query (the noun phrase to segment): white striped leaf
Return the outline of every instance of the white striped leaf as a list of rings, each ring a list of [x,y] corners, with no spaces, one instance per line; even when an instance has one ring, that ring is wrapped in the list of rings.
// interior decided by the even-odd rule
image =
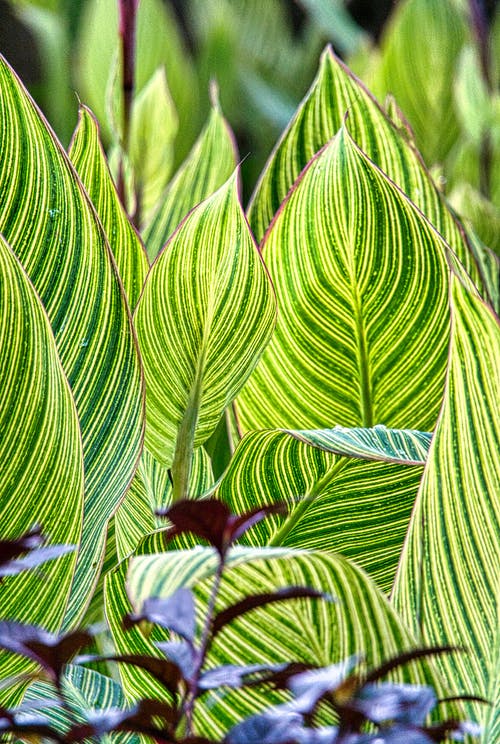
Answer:
[[[304,170],[271,225],[261,249],[275,287],[279,310],[276,332],[253,376],[238,398],[238,409],[243,428],[283,427],[289,429],[330,428],[336,424],[351,427],[382,425],[427,431],[433,428],[438,414],[444,382],[449,325],[448,272],[442,238],[402,192],[366,157],[343,128]]]
[[[109,241],[130,307],[134,308],[142,289],[149,266],[143,245],[139,236],[123,209],[110,174],[105,154],[100,141],[98,124],[91,111],[84,106],[80,106],[79,121],[70,145],[69,156],[82,181],[85,188],[93,203]]]
[[[358,563],[374,578],[381,589],[387,592],[391,589],[422,472],[423,460],[415,467],[419,457],[425,458],[428,441],[420,432],[407,433],[387,430],[380,437],[380,430],[355,430],[300,432],[287,433],[278,431],[252,432],[244,437],[218,487],[217,494],[235,513],[242,513],[263,503],[286,501],[289,513],[285,516],[272,515],[245,534],[243,541],[252,546],[270,545],[339,552]],[[397,450],[387,444],[387,440],[398,441]],[[405,457],[402,446],[409,452]]]
[[[140,363],[127,305],[103,230],[89,199],[67,157],[18,79],[4,61],[0,61],[0,228],[32,280],[50,319],[60,358],[76,402],[83,443],[85,466],[85,513],[81,546],[66,621],[68,625],[74,623],[85,609],[98,577],[103,554],[107,521],[118,505],[133,474],[141,446],[143,401]]]
[[[500,429],[498,415],[500,399],[500,379],[498,365],[500,354],[500,331],[497,318],[472,291],[468,291],[455,275],[452,284],[452,335],[446,393],[415,508],[395,587],[395,604],[423,643],[451,644],[465,647],[469,653],[438,662],[448,680],[453,681],[462,694],[478,695],[491,701],[491,707],[470,703],[469,714],[479,719],[483,724],[482,743],[487,744],[500,739],[500,628],[499,619],[500,597],[499,571],[500,561]]]
[[[172,489],[168,469],[157,462],[145,448],[140,461],[134,479],[126,495],[115,516],[116,542],[118,559],[121,560],[135,550],[140,542],[154,530],[165,527],[165,520],[155,516],[155,510],[168,508],[172,501]],[[196,499],[202,496],[213,484],[211,461],[203,446],[194,450],[189,485],[189,494]],[[159,549],[162,549],[162,541],[159,535]]]
[[[2,359],[0,366],[0,513],[0,536],[5,539],[21,535],[38,523],[51,543],[77,545],[80,539],[83,513],[83,455],[75,405],[58,356],[49,321],[38,297],[24,270],[5,240],[0,235],[0,344]],[[70,592],[76,560],[74,552],[44,564],[40,569],[5,578],[0,583],[1,618],[41,624],[53,631],[60,627]],[[5,679],[11,674],[27,670],[26,659],[12,657],[3,651],[0,655],[0,678]]]
[[[228,664],[276,663],[294,660],[325,665],[338,662],[353,654],[361,654],[369,665],[376,664],[415,644],[383,595],[361,569],[340,556],[312,551],[235,548],[230,556],[229,565],[225,572],[217,605],[219,609],[238,601],[250,593],[267,592],[289,585],[314,587],[336,598],[337,602],[307,599],[272,604],[254,611],[232,623],[217,638],[208,660],[209,665]],[[198,599],[198,621],[201,626],[217,562],[212,548],[199,548],[195,550],[133,558],[127,575],[127,588],[134,607],[138,608],[147,596],[168,596],[180,586],[192,587]],[[268,688],[264,692],[254,689],[221,694],[221,690],[206,694],[198,706],[196,724],[202,735],[219,736],[238,720],[271,704],[278,698]],[[154,636],[148,639],[136,629],[128,634],[119,629],[118,616],[112,616],[114,638],[118,648],[154,653]],[[131,698],[155,691],[154,683],[139,671],[128,668],[124,683]],[[405,671],[407,679],[434,680],[443,689],[427,663],[419,664]],[[116,599],[120,594],[120,578],[117,572],[109,583]]]
[[[223,116],[217,101],[214,102],[208,121],[189,155],[170,183],[159,208],[144,231],[144,238],[149,257],[153,260],[181,221],[191,209],[218,189],[230,176],[236,167],[237,151],[232,132]]]
[[[471,252],[460,227],[425,168],[417,152],[388,117],[372,96],[348,68],[335,57],[329,48],[322,56],[317,77],[295,116],[273,151],[254,193],[249,208],[249,222],[259,242],[263,237],[266,229],[294,182],[308,162],[338,131],[347,115],[346,127],[365,154],[392,179],[423,212],[457,254],[468,272],[488,298],[488,286],[483,287],[483,274],[494,273],[498,282],[499,269],[490,255],[484,256],[484,267]]]
[[[305,443],[339,455],[395,463],[421,465],[425,464],[431,438],[431,434],[419,431],[388,429],[382,425],[377,425],[372,428],[351,429],[339,426],[333,429],[295,431],[291,430],[287,433]]]
[[[145,371],[147,419],[145,443],[148,449],[160,463],[173,467],[174,500],[186,495],[192,449],[203,443],[215,429],[224,410],[237,394],[255,366],[272,333],[275,319],[275,300],[271,284],[246,222],[238,197],[236,173],[216,193],[192,211],[173,236],[152,267],[136,310],[135,321]]]
[[[46,706],[38,707],[36,713],[44,716],[53,728],[63,735],[67,734],[71,725],[75,723],[86,723],[88,713],[105,711],[111,709],[126,709],[126,702],[121,687],[116,681],[92,669],[80,666],[68,664],[62,676],[62,690],[69,710],[62,707]],[[42,700],[46,702],[55,698],[54,689],[48,682],[36,681],[28,690],[23,701],[28,705],[32,702],[39,704]],[[125,732],[115,732],[101,737],[101,742],[111,742],[115,744],[139,744],[140,740],[139,735]]]

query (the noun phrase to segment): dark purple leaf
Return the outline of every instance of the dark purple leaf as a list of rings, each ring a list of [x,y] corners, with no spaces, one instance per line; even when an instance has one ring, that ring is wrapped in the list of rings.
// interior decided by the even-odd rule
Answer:
[[[222,558],[232,543],[236,540],[248,529],[271,513],[276,513],[285,511],[287,507],[282,503],[273,504],[256,508],[240,516],[231,514],[230,510],[222,501],[215,499],[204,499],[199,501],[187,500],[182,500],[165,510],[158,511],[157,515],[167,517],[174,525],[166,532],[166,539],[170,539],[178,535],[186,533],[191,533],[206,541],[215,548]]]
[[[290,678],[305,671],[319,668],[316,666],[300,662],[291,662],[285,664],[279,665],[267,675],[265,675],[259,680],[259,684],[265,683],[271,685],[277,689],[286,690],[288,689],[288,682]],[[247,686],[252,686],[253,682],[249,681]]]
[[[181,588],[172,595],[165,599],[153,597],[145,600],[140,614],[130,614],[124,622],[126,627],[144,620],[148,621],[175,632],[190,642],[194,640],[195,628],[195,607],[192,592],[186,588]]]
[[[182,679],[181,675],[181,671],[177,665],[171,661],[161,658],[138,654],[124,654],[122,655],[90,655],[78,657],[75,661],[79,664],[98,662],[106,661],[104,662],[114,661],[118,663],[126,663],[141,668],[148,672],[170,692],[173,694],[177,693],[179,683]]]
[[[399,654],[368,673],[365,678],[365,683],[375,682],[382,678],[395,669],[417,659],[430,656],[435,656],[464,650],[453,646],[435,646],[437,647],[419,648],[415,649]]]
[[[212,631],[214,636],[226,625],[234,619],[254,609],[271,603],[304,597],[319,598],[331,600],[329,596],[324,593],[314,589],[306,587],[288,587],[272,592],[253,595],[248,596],[240,602],[234,604],[217,614],[214,620]]]
[[[9,539],[0,539],[0,566],[16,557],[40,547],[44,541],[40,526],[35,526],[30,530],[17,538]]]
[[[43,669],[47,671],[52,679],[58,679],[64,665],[68,663],[79,649],[91,643],[93,637],[91,633],[86,631],[75,631],[61,636],[50,633],[40,627],[9,621],[2,621],[0,625],[0,647],[31,659],[41,665]]]
[[[194,648],[189,643],[183,642],[175,642],[169,641],[167,642],[158,642],[156,645],[167,657],[171,661],[178,666],[184,679],[190,679],[194,674],[196,658]]]
[[[272,667],[265,665],[253,664],[255,665],[227,665],[208,670],[202,674],[198,685],[200,689],[207,690],[225,686],[236,688],[242,687],[249,682],[253,685],[257,684],[262,681],[266,681],[270,673],[279,672],[285,669],[289,665],[283,664]]]
[[[67,553],[75,550],[77,546],[71,545],[54,545],[34,550],[27,555],[8,562],[0,566],[0,577],[15,575],[24,571],[32,569],[48,561],[53,560]]]
[[[428,737],[422,730],[398,726],[390,729],[384,729],[375,734],[357,734],[351,739],[342,739],[342,743],[351,744],[433,744],[433,740]]]
[[[224,740],[224,744],[295,744],[299,741],[298,737],[303,728],[303,719],[299,714],[291,712],[283,712],[278,715],[264,714],[251,716],[231,729]]]
[[[326,727],[315,729],[305,729],[301,731],[297,740],[297,744],[337,744],[338,738],[338,727],[328,726],[330,727]],[[355,740],[353,738],[352,742],[348,741],[343,744],[355,744]]]
[[[476,722],[467,721],[447,720],[422,729],[432,742],[441,742],[448,738],[457,741],[463,741],[465,736],[479,736],[481,732],[481,728]]]
[[[380,685],[370,684],[364,685],[354,699],[349,703],[349,707],[362,714],[366,719],[378,724],[390,720],[404,724],[411,724],[415,726],[422,726],[425,719],[436,703],[436,697],[434,691],[431,687],[415,685],[386,683]]]
[[[230,543],[234,542],[253,526],[271,514],[286,514],[288,510],[288,505],[284,502],[277,502],[275,503],[257,507],[239,516],[232,516],[230,522]]]
[[[359,657],[353,656],[342,662],[323,668],[302,672],[289,678],[288,687],[296,699],[280,707],[287,710],[291,710],[309,715],[313,712],[318,702],[327,694],[334,691],[342,685],[350,672],[359,661]]]

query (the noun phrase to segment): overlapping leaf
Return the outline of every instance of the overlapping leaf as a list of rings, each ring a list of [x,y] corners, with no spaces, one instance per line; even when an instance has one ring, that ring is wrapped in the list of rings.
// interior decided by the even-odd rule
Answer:
[[[125,709],[126,703],[121,689],[118,683],[110,678],[90,669],[80,666],[68,665],[62,677],[62,690],[69,709],[50,706],[37,708],[37,714],[43,715],[53,728],[63,734],[67,733],[71,725],[77,723],[86,723],[88,716],[99,712],[108,710]],[[24,699],[27,706],[31,701],[38,705],[42,701],[49,701],[54,698],[54,688],[48,683],[38,681],[30,687]],[[138,735],[121,732],[116,732],[106,736],[104,740],[118,744],[136,744],[140,741]]]
[[[261,247],[276,290],[279,312],[276,331],[256,370],[237,401],[243,428],[330,428],[334,425],[371,427],[377,424],[428,431],[434,427],[441,401],[445,372],[449,317],[447,297],[448,273],[442,239],[414,206],[359,149],[344,128],[305,169],[277,215]]]
[[[150,259],[154,259],[182,219],[191,209],[218,189],[230,176],[236,166],[236,149],[232,133],[218,106],[217,101],[215,101],[206,125],[188,157],[174,177],[162,199],[161,205],[144,232],[144,238]]]
[[[78,125],[71,143],[69,155],[97,211],[110,244],[129,303],[130,307],[134,308],[142,288],[149,267],[146,255],[139,236],[130,222],[121,204],[112,180],[107,163],[105,154],[99,139],[99,130],[97,122],[88,108],[81,106]]]
[[[38,522],[51,543],[78,545],[80,538],[83,514],[83,455],[75,405],[59,359],[48,318],[24,270],[4,239],[0,235],[0,347],[2,351],[2,362],[0,366],[0,387],[2,403],[0,411],[0,533],[3,539],[18,537]],[[0,586],[1,617],[41,624],[55,631],[60,626],[70,592],[77,553],[70,553],[33,571],[2,579]],[[4,678],[26,668],[26,661],[18,658],[14,661],[3,652],[0,656],[0,678]]]
[[[168,183],[174,162],[174,142],[178,127],[177,115],[167,84],[164,67],[160,67],[140,92],[133,104],[130,128],[130,136],[129,155],[134,174],[138,214],[135,221],[143,224],[147,222],[158,203],[163,192]]]
[[[120,560],[134,551],[142,539],[149,535],[155,529],[165,527],[165,520],[161,520],[155,516],[155,511],[169,507],[172,497],[172,489],[168,469],[158,463],[148,451],[144,450],[134,479],[126,495],[115,516],[115,533],[118,557]],[[194,451],[189,486],[189,495],[197,499],[213,485],[211,462],[204,448],[200,447]],[[163,549],[163,542],[158,535],[159,550]]]
[[[0,61],[0,227],[33,283],[48,314],[63,367],[75,398],[83,441],[85,464],[85,514],[81,548],[66,622],[74,622],[84,609],[97,579],[104,546],[105,528],[110,515],[115,511],[133,474],[141,445],[142,426],[142,398],[140,364],[127,306],[101,225],[69,161],[20,83],[5,62]]]
[[[472,256],[462,232],[423,165],[417,153],[389,119],[371,95],[346,67],[327,49],[322,56],[318,75],[305,99],[272,154],[254,193],[249,209],[249,220],[257,239],[261,240],[271,220],[301,171],[316,152],[337,133],[347,114],[346,127],[365,154],[378,165],[408,196],[423,212],[457,254],[470,275],[487,296],[487,288],[482,287],[482,275],[491,271],[498,277],[498,266],[492,265],[491,256],[484,256],[485,267],[479,266],[477,257]]]
[[[247,226],[238,198],[236,173],[215,194],[193,210],[174,235],[151,269],[135,314],[135,322],[144,364],[147,387],[147,412],[146,447],[164,465],[173,466],[174,500],[186,492],[192,448],[202,444],[214,430],[226,406],[234,399],[256,364],[273,330],[275,314],[275,301],[270,281]]]
[[[498,362],[500,354],[500,332],[497,318],[472,291],[467,289],[455,275],[452,284],[453,326],[446,394],[415,509],[395,589],[395,603],[423,643],[452,644],[465,647],[470,653],[451,660],[441,659],[439,663],[449,680],[453,680],[462,693],[478,695],[492,702],[491,708],[471,704],[471,714],[483,722],[482,741],[486,744],[498,740],[500,733],[500,638],[499,634],[500,486],[498,463],[500,454],[500,430],[498,416],[500,393]]]
[[[309,586],[336,598],[338,602],[304,599],[267,605],[233,622],[218,635],[209,660],[209,664],[276,663],[292,659],[325,666],[340,661],[355,653],[364,654],[368,664],[375,664],[412,645],[412,640],[383,596],[361,570],[341,557],[314,551],[238,548],[230,556],[230,565],[223,578],[218,606],[222,608],[256,591],[266,593],[285,586]],[[201,549],[132,559],[128,575],[127,586],[136,610],[147,596],[168,596],[180,586],[192,586],[199,601],[198,610],[201,619],[211,588],[216,562],[212,549]],[[252,689],[231,694],[209,693],[198,707],[197,725],[204,735],[218,735],[239,719],[273,702],[275,695],[267,689],[264,694]],[[118,627],[117,618],[113,616],[113,632],[120,649],[130,643],[135,649],[153,653],[153,643],[137,632],[128,639]],[[151,689],[152,682],[135,671],[129,673],[125,685],[131,696]],[[429,667],[420,665],[406,672],[413,679],[433,676]],[[120,593],[116,575],[110,585],[116,598]]]
[[[263,503],[284,501],[290,506],[286,516],[272,516],[257,525],[244,536],[244,542],[253,546],[275,545],[339,552],[355,561],[371,574],[383,591],[390,592],[420,480],[429,437],[417,432],[342,429],[338,430],[287,433],[278,431],[252,432],[242,440],[217,490],[217,495],[236,513],[241,513]],[[421,458],[419,467],[408,467],[416,462]],[[392,441],[398,443],[397,448],[387,443]]]

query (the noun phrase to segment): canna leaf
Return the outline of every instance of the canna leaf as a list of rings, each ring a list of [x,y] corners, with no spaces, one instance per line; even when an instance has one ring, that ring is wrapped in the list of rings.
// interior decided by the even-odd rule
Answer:
[[[292,660],[322,666],[334,664],[354,654],[362,654],[370,666],[412,645],[412,640],[382,594],[361,570],[342,557],[321,552],[268,549],[235,548],[232,552],[222,582],[218,606],[223,607],[241,600],[251,592],[268,593],[287,586],[307,586],[340,600],[334,603],[320,599],[305,598],[267,604],[233,621],[216,636],[208,661],[208,667],[223,665],[272,665]],[[198,617],[202,617],[209,595],[217,562],[210,548],[133,558],[130,563],[127,586],[134,607],[138,609],[147,596],[167,597],[181,586],[193,589],[198,601]],[[197,728],[206,736],[219,736],[243,717],[279,700],[279,696],[270,689],[261,692],[253,688],[221,696],[218,691],[206,693],[198,707]],[[428,663],[418,663],[406,672],[407,678],[433,679],[440,686]],[[129,640],[151,653],[154,647],[150,640],[138,634]],[[128,675],[126,684],[132,697],[140,684],[138,675]],[[128,640],[116,631],[116,618],[112,618],[115,643],[121,646]],[[152,684],[143,677],[142,682],[150,692]],[[110,583],[116,590],[116,573]]]
[[[457,686],[460,694],[476,695],[492,702],[490,707],[471,702],[466,703],[468,715],[481,722],[483,744],[498,740],[500,733],[500,627],[499,623],[500,507],[500,483],[498,466],[500,431],[497,412],[500,398],[498,363],[500,352],[500,332],[497,318],[472,290],[467,288],[457,276],[452,277],[452,333],[446,393],[412,519],[394,591],[394,603],[423,644],[452,644],[468,649],[468,653],[459,657],[443,657],[438,663],[446,678]]]
[[[389,429],[381,425],[368,429],[350,429],[340,426],[333,429],[297,431],[286,432],[303,442],[336,454],[365,459],[406,464],[425,464],[431,438],[429,433],[417,431]]]
[[[122,559],[136,549],[141,540],[154,530],[165,526],[165,520],[155,516],[156,511],[167,508],[171,504],[172,490],[168,469],[160,464],[145,448],[133,481],[115,516],[116,542],[118,558]],[[189,494],[194,498],[199,498],[213,486],[213,477],[210,459],[202,446],[194,450],[189,485]]]
[[[352,427],[370,427],[381,424],[393,428],[403,427],[426,431],[433,428],[438,414],[444,382],[449,319],[447,296],[448,274],[442,238],[400,190],[367,158],[344,129],[306,167],[271,225],[261,249],[276,290],[279,312],[276,331],[256,370],[238,398],[238,412],[243,429],[281,427],[289,429],[330,428],[336,424]]]
[[[224,410],[237,394],[253,369],[272,333],[275,317],[275,299],[266,271],[249,231],[238,198],[235,174],[216,193],[192,211],[173,236],[152,267],[135,314],[135,322],[144,365],[147,388],[147,413],[146,446],[159,462],[173,468],[173,501],[186,496],[192,450],[202,444],[215,429]]]
[[[109,238],[111,247],[130,307],[134,308],[142,289],[149,266],[145,252],[139,236],[129,220],[121,204],[108,168],[106,157],[100,141],[98,123],[88,108],[80,106],[79,121],[70,145],[69,156],[82,182],[96,209],[106,234]]]
[[[62,688],[69,710],[59,706],[51,706],[36,708],[50,723],[55,730],[64,735],[69,731],[71,725],[75,723],[86,723],[89,714],[119,709],[126,710],[126,702],[119,684],[110,678],[91,669],[71,664],[66,667],[62,680]],[[49,701],[54,698],[54,689],[48,682],[36,681],[28,690],[24,699],[27,705],[31,702],[38,704]],[[108,741],[117,744],[138,744],[140,740],[137,734],[121,732],[115,732],[104,737]]]
[[[178,127],[177,115],[167,84],[164,68],[160,66],[138,95],[133,103],[130,129],[129,157],[133,169],[137,196],[137,207],[136,222],[146,223],[154,209],[159,203],[163,192],[168,183],[174,160],[174,151],[173,146]]]
[[[181,221],[191,209],[218,189],[230,176],[236,166],[237,152],[232,132],[223,116],[217,101],[215,101],[205,127],[187,158],[174,177],[161,201],[161,205],[145,229],[144,237],[149,257],[153,260]]]
[[[383,94],[392,93],[414,129],[417,144],[429,165],[444,160],[458,134],[458,126],[453,104],[453,86],[450,85],[461,49],[468,36],[465,14],[450,0],[443,0],[437,4],[432,0],[407,0],[397,7],[385,31],[381,46],[382,53],[377,86]]]
[[[141,446],[143,401],[140,364],[129,312],[104,233],[90,202],[67,157],[19,81],[5,62],[0,59],[0,146],[2,153],[0,168],[0,228],[26,270],[48,314],[64,371],[69,381],[76,404],[83,443],[85,475],[84,523],[80,549],[65,625],[69,628],[84,612],[98,578],[104,550],[106,524],[119,503],[133,475]]]
[[[2,539],[18,537],[37,521],[52,543],[78,544],[80,538],[83,514],[83,456],[75,405],[59,358],[48,318],[28,276],[4,239],[0,235],[0,346],[2,350],[2,363],[0,367],[0,387],[2,402],[0,413],[0,534]],[[36,569],[14,576],[2,576],[0,583],[0,602],[2,618],[40,624],[52,630],[60,628],[69,595],[76,561],[76,553],[71,552]],[[0,678],[26,671],[27,660],[0,653]]]
[[[488,299],[488,285],[483,287],[483,273],[493,272],[498,282],[499,268],[489,256],[484,257],[485,267],[481,266],[470,250],[462,230],[426,170],[418,154],[407,140],[407,133],[402,135],[372,96],[347,67],[327,48],[321,58],[318,74],[302,104],[272,153],[251,200],[248,214],[251,227],[258,240],[262,240],[267,227],[298,176],[309,161],[340,129],[347,114],[346,127],[363,152],[386,174],[394,181],[426,216],[453,249],[476,284]]]
[[[391,589],[423,468],[414,466],[410,458],[402,464],[351,459],[361,457],[383,460],[390,451],[387,446],[381,447],[378,430],[362,430],[365,452],[360,446],[361,439],[360,430],[343,430],[339,435],[336,431],[287,433],[274,430],[248,433],[238,446],[231,462],[218,487],[217,496],[225,502],[233,512],[240,513],[258,505],[284,501],[288,506],[288,513],[285,517],[271,516],[248,532],[242,541],[254,547],[269,545],[340,552],[360,565],[375,579],[380,588],[387,592]],[[402,432],[386,431],[383,439],[403,439]],[[346,446],[349,440],[355,442],[350,451]],[[339,449],[345,458],[332,454]],[[371,448],[365,447],[371,436]]]

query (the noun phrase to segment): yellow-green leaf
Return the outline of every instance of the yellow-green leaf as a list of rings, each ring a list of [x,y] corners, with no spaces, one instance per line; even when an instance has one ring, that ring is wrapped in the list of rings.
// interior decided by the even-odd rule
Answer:
[[[162,195],[168,183],[174,162],[174,142],[178,127],[177,114],[168,87],[164,68],[160,67],[137,96],[133,103],[130,127],[129,157],[133,169],[138,213],[135,221],[144,224],[148,222],[152,212],[159,203]]]
[[[377,84],[383,93],[392,93],[408,119],[415,133],[416,141],[428,165],[444,161],[458,134],[458,125],[453,103],[453,88],[452,81],[460,51],[468,36],[467,20],[464,13],[450,0],[406,0],[397,6],[381,40],[382,56]]]
[[[413,640],[383,595],[361,569],[338,555],[306,550],[235,548],[229,556],[229,564],[224,573],[217,604],[217,610],[242,599],[250,593],[269,592],[288,586],[306,586],[316,588],[335,598],[337,602],[310,599],[270,604],[232,622],[216,639],[208,659],[208,665],[230,664],[275,663],[293,660],[325,666],[343,660],[352,654],[361,654],[369,665],[377,664],[405,648],[414,646]],[[147,596],[168,596],[181,586],[192,587],[197,598],[198,622],[201,627],[218,560],[211,548],[199,548],[194,550],[173,552],[163,555],[142,556],[131,559],[125,587],[134,606],[137,610]],[[197,708],[196,728],[206,736],[220,737],[234,722],[277,700],[272,690],[259,691],[255,688],[221,696],[219,691],[204,696]],[[119,649],[155,654],[154,637],[148,639],[137,630],[126,634],[119,627],[119,598],[127,605],[123,584],[123,569],[110,576],[108,591],[110,616],[115,640]],[[159,686],[138,670],[125,670],[123,677],[126,690],[132,698],[156,692]],[[427,662],[403,671],[407,680],[433,680],[440,691],[443,687]]]
[[[214,430],[225,408],[235,397],[255,366],[272,333],[275,319],[275,298],[267,273],[249,230],[239,201],[236,174],[212,196],[192,211],[173,236],[152,267],[136,310],[135,322],[144,365],[147,391],[146,404],[147,409],[146,446],[159,462],[173,468],[174,500],[186,494],[192,448],[202,444]]]
[[[50,543],[79,545],[83,515],[83,454],[75,404],[57,352],[49,321],[41,303],[26,273],[5,240],[0,235],[0,344],[2,359],[0,366],[0,463],[0,536],[4,539],[17,537],[39,523]],[[77,554],[73,552],[45,564],[41,569],[2,579],[0,583],[0,603],[2,619],[13,619],[42,625],[56,631],[62,622],[71,587]],[[27,660],[0,652],[0,679],[27,669]]]
[[[130,307],[134,308],[142,289],[149,266],[145,251],[140,238],[123,209],[110,174],[105,154],[100,141],[98,123],[88,108],[80,106],[79,122],[72,139],[69,155],[96,209],[110,244]]]
[[[0,61],[0,228],[28,274],[48,314],[60,358],[75,399],[83,442],[85,469],[85,507],[83,531],[75,577],[67,612],[66,624],[75,623],[84,611],[98,578],[104,549],[106,525],[119,503],[133,475],[140,451],[143,426],[143,392],[139,357],[127,304],[104,232],[90,201],[66,155],[18,79],[6,63]]]
[[[216,101],[215,102],[206,125],[189,155],[172,180],[162,200],[159,208],[143,233],[149,257],[153,260],[181,221],[193,207],[216,191],[230,176],[236,166],[237,154],[233,135]]]
[[[382,424],[392,428],[433,429],[439,411],[444,383],[449,326],[448,273],[442,238],[402,192],[368,159],[343,128],[305,169],[272,224],[260,249],[276,289],[279,311],[276,331],[256,370],[238,398],[240,420],[244,429],[277,427],[294,429],[331,428],[337,424],[350,427],[369,427]]]
[[[469,714],[481,722],[483,729],[481,741],[485,744],[500,740],[500,573],[500,428],[498,415],[500,400],[500,379],[498,365],[500,354],[500,332],[498,319],[471,289],[467,289],[458,277],[454,275],[452,283],[452,333],[446,394],[429,455],[395,587],[395,603],[422,644],[449,644],[464,647],[468,653],[439,660],[439,665],[447,679],[457,687],[460,693],[480,696],[490,701],[492,706],[469,703]]]
[[[268,517],[246,533],[242,541],[253,546],[269,545],[339,552],[361,565],[376,581],[380,588],[387,592],[391,589],[421,476],[430,437],[419,432],[406,432],[374,428],[292,432],[275,431],[251,432],[241,441],[217,489],[217,494],[234,512],[239,514],[265,503],[280,501],[288,503],[288,514]]]
[[[322,55],[318,74],[311,88],[273,152],[257,186],[249,207],[249,221],[256,237],[260,241],[273,217],[296,179],[308,162],[339,130],[345,119],[347,129],[364,153],[389,176],[422,211],[452,248],[485,297],[489,298],[487,281],[483,287],[483,274],[494,273],[498,282],[499,268],[489,256],[484,256],[485,266],[478,265],[476,258],[471,252],[460,227],[426,170],[418,153],[408,141],[407,133],[398,129],[367,90],[345,65],[334,56],[329,48]]]

